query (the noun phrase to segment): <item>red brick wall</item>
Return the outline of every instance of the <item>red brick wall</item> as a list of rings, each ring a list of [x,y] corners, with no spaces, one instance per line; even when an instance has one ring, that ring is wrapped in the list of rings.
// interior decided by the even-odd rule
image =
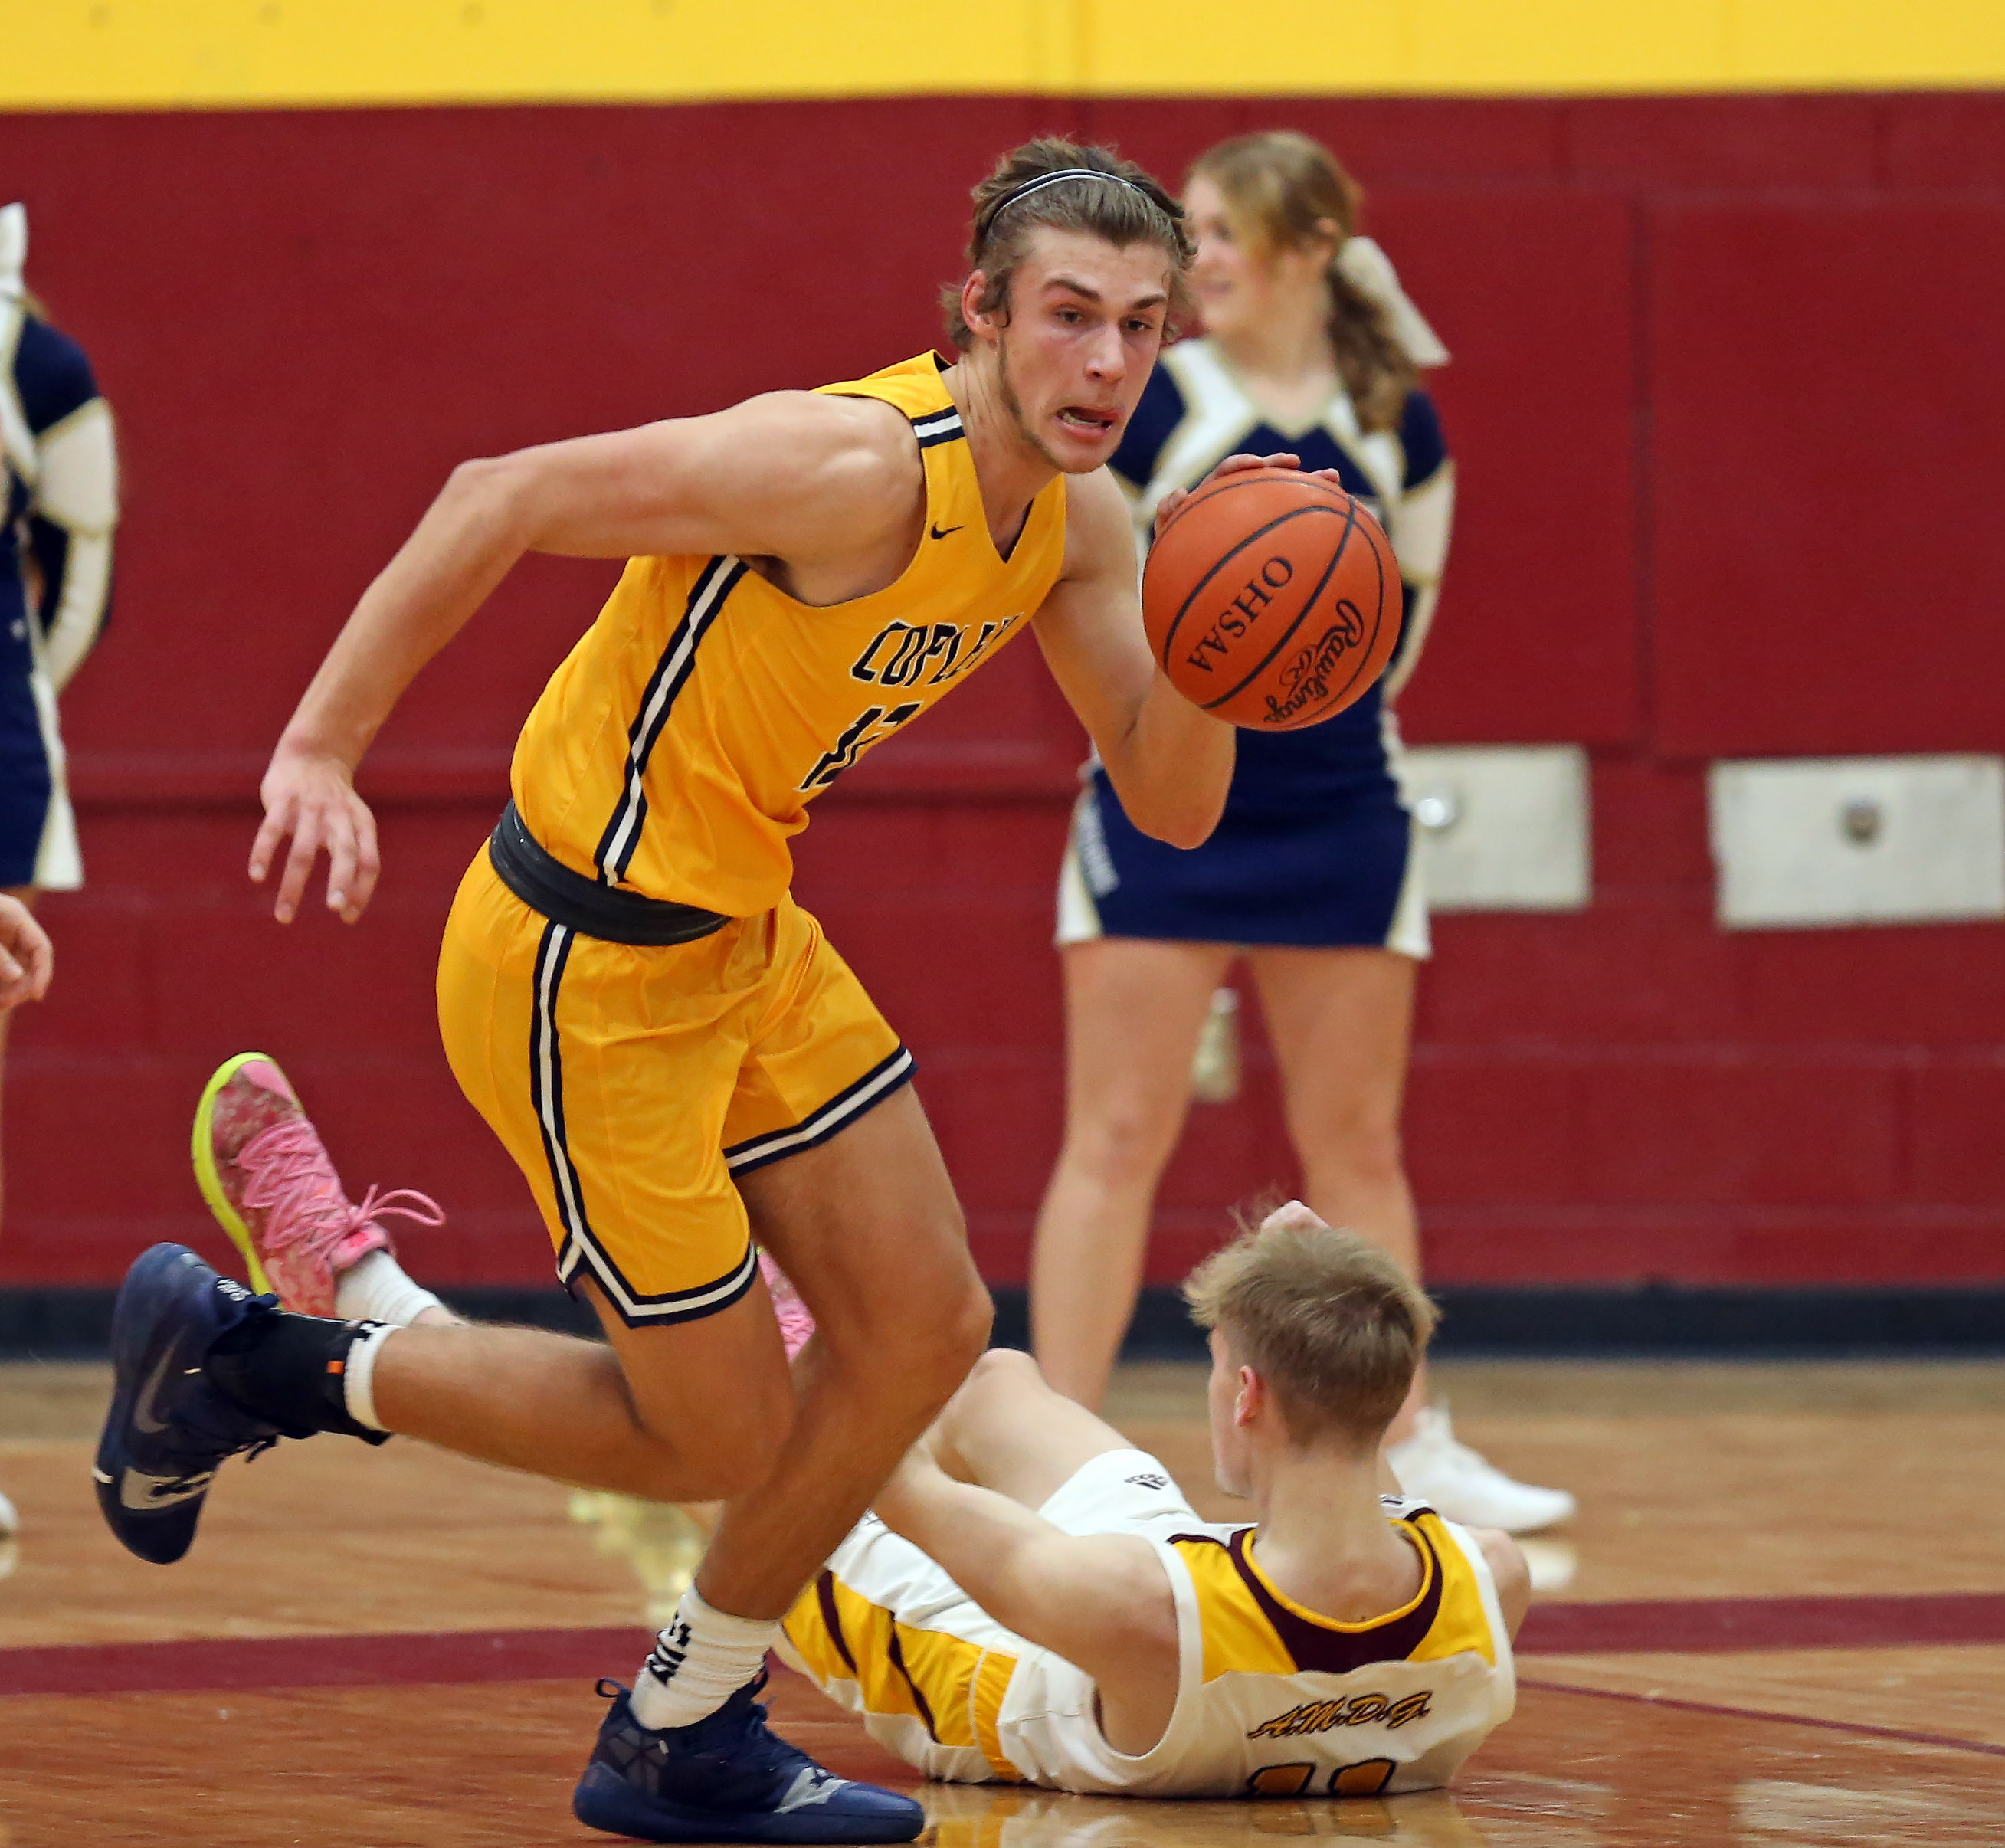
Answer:
[[[519,1180],[454,1088],[437,1046],[428,991],[439,920],[500,799],[507,745],[542,678],[597,605],[607,569],[534,563],[420,683],[367,773],[383,808],[387,884],[364,926],[275,927],[241,877],[262,757],[346,606],[459,457],[867,370],[932,339],[934,285],[955,275],[964,189],[996,149],[1054,125],[1108,136],[1168,175],[1210,139],[1275,121],[1324,134],[1371,188],[1370,221],[1457,357],[1438,388],[1462,472],[1464,512],[1441,617],[1406,722],[1425,741],[1584,741],[1595,754],[1596,901],[1577,917],[1443,919],[1424,987],[1407,1132],[1434,1275],[1457,1281],[1958,1279],[2005,1276],[2005,930],[1988,926],[1722,936],[1712,924],[1702,770],[1717,754],[2005,748],[1992,605],[2005,574],[2005,525],[1992,511],[2005,442],[2005,97],[1850,97],[1589,102],[1055,103],[1000,100],[735,107],[0,118],[0,193],[30,203],[35,283],[90,349],[121,417],[129,478],[115,624],[68,705],[91,886],[47,906],[61,955],[57,997],[21,1017],[7,1071],[8,1212],[0,1282],[108,1280],[146,1238],[204,1236],[184,1156],[186,1117],[209,1066],[251,1043],[286,1058],[355,1180],[426,1186],[454,1213],[420,1267],[458,1281],[538,1278],[547,1259]],[[1059,1005],[1048,922],[1077,731],[1024,647],[827,799],[801,848],[801,889],[922,1058],[922,1084],[992,1277],[1014,1280],[1059,1125]],[[1172,1277],[1217,1229],[1221,1203],[1290,1172],[1259,1050],[1241,1103],[1199,1108],[1164,1193],[1155,1271]]]

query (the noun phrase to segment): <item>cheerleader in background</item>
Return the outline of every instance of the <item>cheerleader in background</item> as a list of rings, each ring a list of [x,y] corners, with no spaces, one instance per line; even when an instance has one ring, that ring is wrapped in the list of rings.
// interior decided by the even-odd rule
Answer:
[[[1396,780],[1399,744],[1390,704],[1413,671],[1431,623],[1448,544],[1455,480],[1436,411],[1417,375],[1448,357],[1374,242],[1352,234],[1358,191],[1325,148],[1298,133],[1267,132],[1227,141],[1199,158],[1185,198],[1199,247],[1192,279],[1206,333],[1165,349],[1111,467],[1132,490],[1144,543],[1158,504],[1234,452],[1297,455],[1304,469],[1334,469],[1387,528],[1406,588],[1399,649],[1380,686],[1335,718],[1294,733],[1240,733],[1238,768],[1223,820],[1204,846],[1185,852],[1150,839],[1129,823],[1098,764],[1089,764],[1061,880],[1059,918],[1069,1027],[1065,1144],[1038,1219],[1031,1311],[1036,1356],[1055,1387],[1096,1408],[1136,1303],[1156,1186],[1181,1131],[1190,1094],[1193,1051],[1227,971],[1243,957],[1263,1004],[1308,1203],[1324,1219],[1371,1237],[1419,1277],[1416,1219],[1398,1132],[1417,966],[1431,952],[1412,823]],[[1389,1434],[1388,1455],[1404,1487],[1454,1520],[1525,1533],[1565,1520],[1575,1505],[1568,1493],[1518,1483],[1454,1438],[1445,1411],[1429,1405],[1423,1377]]]
[[[56,699],[96,641],[108,606],[112,532],[116,523],[116,462],[111,420],[82,349],[50,324],[22,281],[28,232],[25,208],[15,203],[0,210],[0,1061],[12,1006],[40,996],[47,982],[47,940],[29,913],[39,891],[73,890],[82,884],[82,864],[65,782]],[[0,1496],[0,1534],[12,1530],[14,1512]]]

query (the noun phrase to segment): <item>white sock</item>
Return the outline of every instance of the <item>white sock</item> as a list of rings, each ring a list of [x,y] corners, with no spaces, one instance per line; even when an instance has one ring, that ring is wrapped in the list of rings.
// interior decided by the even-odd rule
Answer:
[[[335,1316],[340,1320],[374,1320],[394,1326],[408,1326],[427,1307],[443,1307],[437,1297],[409,1278],[389,1251],[380,1249],[369,1252],[338,1277]]]
[[[690,1725],[708,1716],[760,1672],[767,1649],[780,1633],[778,1621],[739,1618],[713,1609],[693,1586],[684,1591],[669,1625],[662,1631],[638,1677],[631,1698],[631,1709],[639,1724],[650,1730]]]
[[[373,1397],[373,1371],[384,1341],[399,1330],[395,1326],[377,1324],[367,1328],[349,1347],[344,1365],[342,1379],[344,1403],[349,1416],[367,1428],[381,1432],[388,1429],[377,1414]]]

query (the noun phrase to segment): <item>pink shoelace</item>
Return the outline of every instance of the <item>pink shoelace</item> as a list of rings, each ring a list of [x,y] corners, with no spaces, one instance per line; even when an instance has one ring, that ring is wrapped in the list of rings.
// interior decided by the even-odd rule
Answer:
[[[246,1175],[242,1198],[244,1206],[270,1211],[262,1243],[271,1250],[298,1246],[311,1256],[330,1255],[367,1224],[393,1214],[431,1228],[443,1226],[446,1216],[432,1198],[413,1189],[398,1189],[381,1193],[373,1185],[359,1204],[349,1202],[318,1134],[304,1117],[291,1117],[261,1132],[244,1145],[235,1158]]]
[[[814,1333],[816,1325],[813,1315],[784,1273],[768,1254],[761,1252],[759,1265],[765,1279],[789,1361],[792,1359]]]

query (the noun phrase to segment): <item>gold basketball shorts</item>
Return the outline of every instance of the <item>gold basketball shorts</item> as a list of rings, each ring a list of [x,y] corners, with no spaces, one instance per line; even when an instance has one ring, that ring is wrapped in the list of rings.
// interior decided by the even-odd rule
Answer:
[[[462,880],[448,922],[437,978],[444,1049],[461,1087],[521,1167],[554,1241],[561,1281],[590,1276],[630,1326],[672,1323],[718,1312],[749,1290],[757,1267],[737,1177],[826,1141],[910,1079],[913,1061],[813,918],[787,897],[778,908],[683,944],[639,948],[585,936],[534,911],[502,884],[484,847]]]

